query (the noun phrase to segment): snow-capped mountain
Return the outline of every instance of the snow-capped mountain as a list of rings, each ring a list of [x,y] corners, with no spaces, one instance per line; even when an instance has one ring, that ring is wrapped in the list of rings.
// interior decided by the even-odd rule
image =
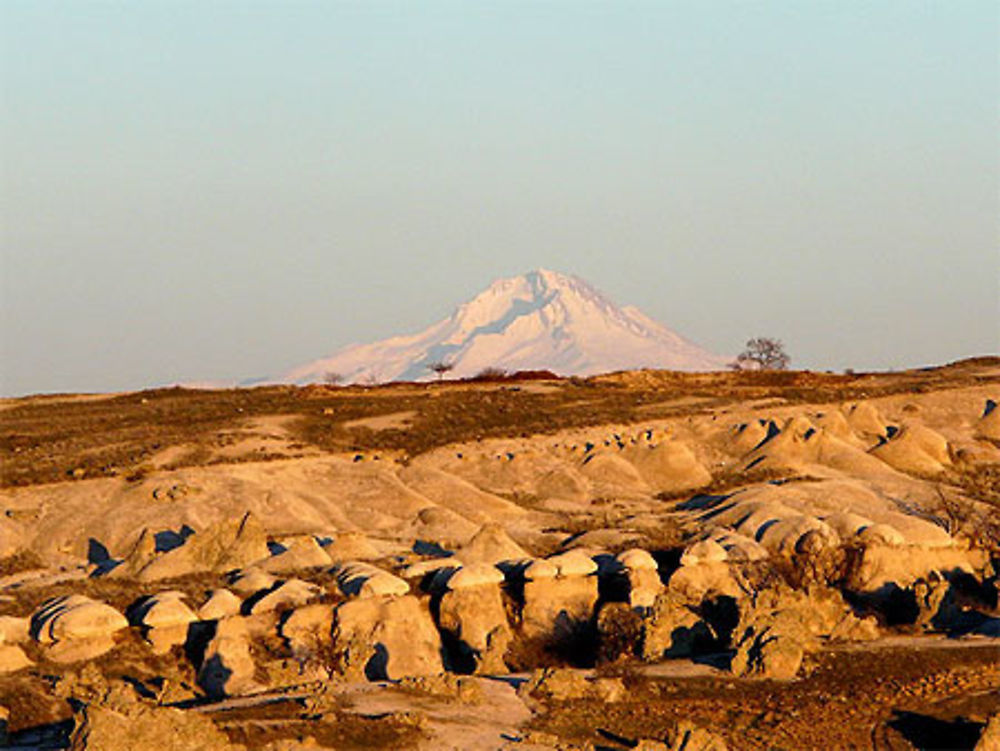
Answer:
[[[536,270],[520,276],[498,280],[472,300],[460,306],[450,317],[415,335],[396,337],[369,344],[347,346],[330,356],[293,369],[275,380],[281,382],[302,384],[322,381],[333,372],[345,383],[428,380],[435,377],[428,367],[440,361],[454,366],[447,378],[471,377],[487,368],[500,368],[510,372],[521,370],[549,370],[561,375],[589,375],[611,371],[644,368],[687,370],[715,370],[724,368],[729,359],[709,353],[632,307],[619,307],[582,279],[546,270]]]

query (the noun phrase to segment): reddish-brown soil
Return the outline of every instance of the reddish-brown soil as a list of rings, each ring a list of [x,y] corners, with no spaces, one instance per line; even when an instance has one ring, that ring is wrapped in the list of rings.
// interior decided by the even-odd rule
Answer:
[[[579,742],[587,741],[613,749],[626,748],[638,738],[662,739],[679,720],[689,720],[723,735],[731,749],[797,751],[807,749],[973,749],[988,715],[1000,710],[1000,650],[994,645],[933,646],[825,652],[811,657],[806,677],[790,682],[713,679],[653,679],[633,674],[626,679],[631,691],[627,701],[615,704],[584,702],[551,705],[535,721],[533,727]]]

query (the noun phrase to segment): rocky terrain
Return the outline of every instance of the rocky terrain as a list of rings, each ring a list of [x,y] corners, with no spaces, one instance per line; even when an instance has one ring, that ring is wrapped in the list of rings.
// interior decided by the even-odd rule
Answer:
[[[1000,740],[1000,358],[982,358],[935,369],[882,374],[629,372],[583,379],[528,377],[372,387],[279,386],[219,391],[171,389],[126,394],[31,397],[0,402],[3,515],[0,519],[0,714],[4,747],[95,749],[673,749],[997,749]]]

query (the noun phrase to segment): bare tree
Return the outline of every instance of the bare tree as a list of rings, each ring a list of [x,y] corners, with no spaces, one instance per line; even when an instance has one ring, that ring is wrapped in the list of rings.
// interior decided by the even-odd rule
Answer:
[[[454,363],[449,363],[445,361],[435,361],[427,364],[428,369],[437,374],[439,382],[443,379],[444,375],[453,370],[455,366]]]
[[[323,382],[329,385],[337,385],[342,382],[344,377],[341,373],[334,372],[326,372],[323,376]]]
[[[766,337],[756,337],[747,341],[745,350],[739,354],[734,364],[734,369],[743,369],[749,367],[755,367],[765,370],[783,370],[787,369],[791,359],[789,355],[785,352],[783,343],[777,339]]]

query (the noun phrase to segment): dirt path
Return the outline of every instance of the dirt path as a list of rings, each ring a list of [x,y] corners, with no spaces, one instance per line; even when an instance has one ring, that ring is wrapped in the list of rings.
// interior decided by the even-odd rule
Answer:
[[[480,678],[474,680],[484,695],[481,702],[468,704],[404,692],[384,684],[354,686],[344,695],[352,705],[351,711],[359,714],[374,715],[392,712],[418,712],[427,719],[423,727],[425,738],[414,748],[420,751],[494,751],[510,747],[523,751],[528,751],[533,747],[520,742],[520,728],[531,719],[531,712],[517,695],[512,681]]]

